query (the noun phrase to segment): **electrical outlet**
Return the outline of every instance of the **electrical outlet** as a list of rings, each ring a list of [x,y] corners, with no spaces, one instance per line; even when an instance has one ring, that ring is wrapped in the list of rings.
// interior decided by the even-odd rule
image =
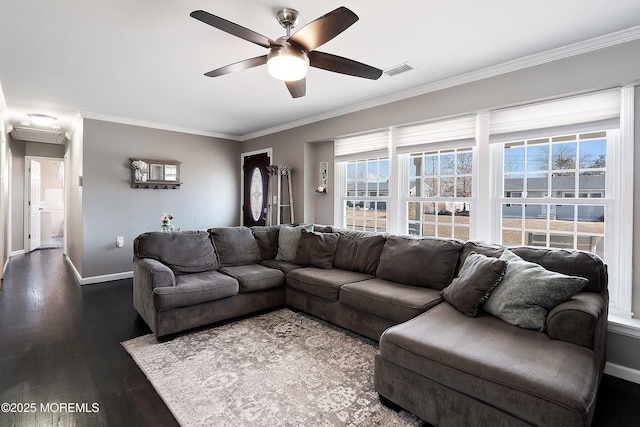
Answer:
[[[118,248],[122,248],[124,245],[124,237],[122,236],[117,236],[116,241],[116,247]]]

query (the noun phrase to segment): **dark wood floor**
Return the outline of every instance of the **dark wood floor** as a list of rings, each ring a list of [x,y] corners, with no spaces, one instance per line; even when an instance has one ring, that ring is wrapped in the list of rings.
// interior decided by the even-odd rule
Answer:
[[[55,249],[38,251],[12,258],[0,289],[0,403],[10,403],[17,410],[17,404],[35,404],[35,413],[0,412],[0,426],[177,426],[175,420],[143,374],[119,343],[125,340],[149,333],[149,329],[132,308],[132,283],[130,279],[80,287],[76,284],[63,261],[62,250]],[[640,385],[605,375],[599,394],[593,426],[637,427],[640,423]],[[80,412],[63,411],[59,403],[79,404]],[[51,404],[48,411],[43,411],[41,405]],[[98,412],[89,412],[95,409],[94,403],[98,403]]]

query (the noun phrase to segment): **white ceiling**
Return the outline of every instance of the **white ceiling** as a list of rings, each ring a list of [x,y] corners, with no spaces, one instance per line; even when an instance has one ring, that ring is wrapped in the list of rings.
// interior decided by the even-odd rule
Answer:
[[[6,101],[9,125],[15,125],[28,113],[50,114],[60,118],[57,123],[67,129],[78,110],[84,116],[197,133],[244,139],[287,126],[377,102],[399,92],[407,96],[437,82],[533,55],[548,54],[559,48],[607,35],[606,41],[622,38],[640,38],[640,0],[542,0],[526,2],[509,0],[396,0],[392,1],[352,0],[219,0],[215,1],[119,0],[22,0],[1,2],[0,9],[0,80]],[[407,62],[415,70],[392,77],[384,75],[376,82],[311,68],[307,78],[307,96],[293,100],[283,83],[270,77],[263,66],[212,79],[202,74],[228,64],[267,53],[265,49],[199,22],[188,15],[200,8],[273,39],[285,34],[275,19],[275,12],[282,7],[296,8],[302,15],[298,28],[340,6],[349,7],[361,20],[319,49],[385,69]]]

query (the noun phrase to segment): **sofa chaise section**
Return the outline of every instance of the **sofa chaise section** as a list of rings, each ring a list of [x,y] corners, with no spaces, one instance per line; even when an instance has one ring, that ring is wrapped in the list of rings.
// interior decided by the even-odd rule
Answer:
[[[585,276],[590,280],[577,295],[553,308],[547,315],[545,331],[525,329],[508,323],[481,310],[476,317],[468,317],[446,301],[411,320],[390,328],[382,335],[375,363],[375,387],[384,402],[392,402],[416,414],[432,424],[442,426],[474,425],[509,426],[529,425],[542,426],[589,426],[592,420],[597,392],[604,367],[604,351],[608,300],[606,267],[598,257],[584,252],[520,247],[512,249],[525,259],[534,260],[550,270],[561,270],[564,274]],[[461,259],[474,252],[496,257],[504,251],[504,247],[467,241]]]

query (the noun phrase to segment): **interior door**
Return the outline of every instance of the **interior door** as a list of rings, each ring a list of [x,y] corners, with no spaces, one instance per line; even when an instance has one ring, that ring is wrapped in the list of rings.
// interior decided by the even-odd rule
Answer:
[[[28,208],[29,210],[29,225],[28,252],[32,251],[39,247],[41,243],[40,228],[40,198],[41,176],[41,166],[39,161],[35,160],[30,160],[29,169],[29,175],[30,179]]]
[[[248,227],[258,225],[265,225],[267,216],[268,188],[269,176],[267,167],[270,163],[270,159],[267,153],[258,154],[244,157],[244,164],[243,172],[244,176],[243,197],[243,225]]]

